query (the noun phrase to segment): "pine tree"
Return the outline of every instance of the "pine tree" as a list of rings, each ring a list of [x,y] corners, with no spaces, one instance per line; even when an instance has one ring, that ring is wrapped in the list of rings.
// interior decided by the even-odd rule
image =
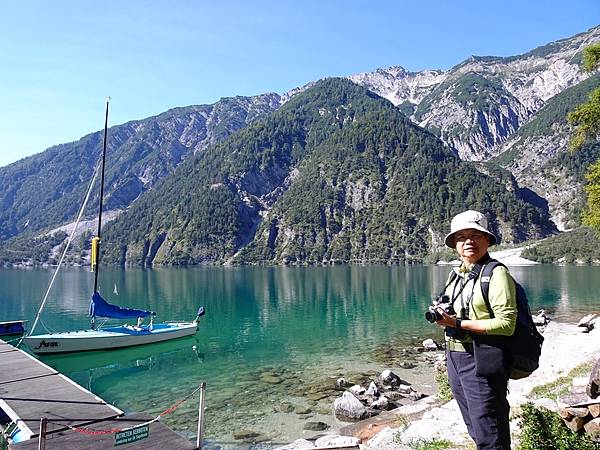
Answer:
[[[569,122],[576,127],[575,132],[571,140],[570,145],[572,150],[577,150],[583,147],[585,143],[588,139],[597,139],[600,132],[600,88],[596,88],[590,95],[588,101],[582,104],[568,115]],[[587,208],[583,215],[583,223],[599,231],[600,231],[600,158],[595,163],[590,166],[586,175],[587,183],[585,189],[587,196]],[[584,56],[582,66],[585,71],[592,71],[599,67],[600,61],[600,43],[587,47],[584,51]]]

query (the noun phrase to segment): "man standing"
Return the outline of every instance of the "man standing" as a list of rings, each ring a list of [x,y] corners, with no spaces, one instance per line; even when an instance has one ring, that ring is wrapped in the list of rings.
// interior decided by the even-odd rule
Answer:
[[[456,249],[463,264],[450,275],[445,291],[457,315],[449,315],[442,308],[437,309],[440,319],[436,323],[445,327],[447,356],[448,378],[454,397],[457,401],[469,433],[475,442],[478,450],[510,450],[509,405],[507,399],[508,369],[504,351],[491,353],[493,361],[484,361],[485,355],[474,350],[474,345],[484,336],[511,336],[514,332],[517,313],[515,284],[505,266],[499,266],[493,270],[489,283],[489,303],[492,315],[482,295],[480,275],[483,266],[489,261],[488,247],[497,243],[496,236],[489,230],[486,217],[478,211],[469,210],[455,216],[451,223],[451,230],[445,239],[446,246]],[[488,362],[497,368],[490,371],[481,367]]]

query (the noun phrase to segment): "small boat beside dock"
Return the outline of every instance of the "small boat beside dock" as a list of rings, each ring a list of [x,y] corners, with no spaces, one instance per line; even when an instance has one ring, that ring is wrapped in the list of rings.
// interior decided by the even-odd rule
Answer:
[[[141,414],[126,416],[124,412],[83,388],[65,376],[26,353],[0,340],[0,429],[9,441],[9,449],[21,450],[38,447],[40,433],[45,437],[45,449],[90,449],[105,448],[127,443],[127,448],[152,449],[195,449],[194,444],[157,421],[149,421],[149,417]],[[46,419],[44,426],[42,419]]]
[[[95,171],[71,234],[65,246],[30,331],[22,340],[32,352],[38,355],[112,349],[144,345],[171,340],[193,335],[198,331],[200,318],[205,312],[204,306],[199,308],[195,319],[190,322],[177,321],[154,323],[155,311],[125,307],[110,303],[102,297],[99,291],[100,251],[106,158],[109,103],[110,97],[106,103],[103,148],[101,160]],[[101,173],[97,236],[91,239],[91,271],[94,275],[94,289],[90,301],[89,314],[91,318],[90,329],[56,332],[47,331],[43,334],[33,334],[39,321],[49,294],[86,206],[98,171]],[[137,325],[128,324],[97,327],[96,319],[123,319],[128,320],[137,319]],[[150,318],[150,325],[142,325],[144,318]],[[119,295],[115,284],[114,294]]]
[[[8,321],[0,322],[0,336],[19,335],[24,334],[26,330],[25,324],[27,323],[27,320],[16,320],[12,321]]]

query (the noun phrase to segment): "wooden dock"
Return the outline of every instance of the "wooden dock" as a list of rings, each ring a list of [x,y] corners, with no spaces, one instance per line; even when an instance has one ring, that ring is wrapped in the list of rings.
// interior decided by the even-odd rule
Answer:
[[[145,422],[150,418],[144,415],[125,416],[122,411],[106,402],[30,355],[5,343],[0,340],[0,408],[21,430],[24,441],[8,446],[15,450],[38,448],[41,418],[47,418],[46,440],[45,449],[95,449],[116,446],[114,433],[101,434],[106,430],[123,429],[132,427]],[[196,446],[158,421],[149,424],[148,437],[135,442],[118,445],[124,449],[192,449]],[[77,432],[68,427],[80,427],[88,432]]]

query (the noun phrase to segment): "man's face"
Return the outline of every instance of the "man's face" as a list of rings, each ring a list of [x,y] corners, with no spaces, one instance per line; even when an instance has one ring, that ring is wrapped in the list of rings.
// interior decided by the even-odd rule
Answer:
[[[464,261],[470,263],[476,263],[481,257],[485,255],[489,246],[489,238],[487,234],[475,229],[466,229],[458,232],[454,235],[456,250]]]

